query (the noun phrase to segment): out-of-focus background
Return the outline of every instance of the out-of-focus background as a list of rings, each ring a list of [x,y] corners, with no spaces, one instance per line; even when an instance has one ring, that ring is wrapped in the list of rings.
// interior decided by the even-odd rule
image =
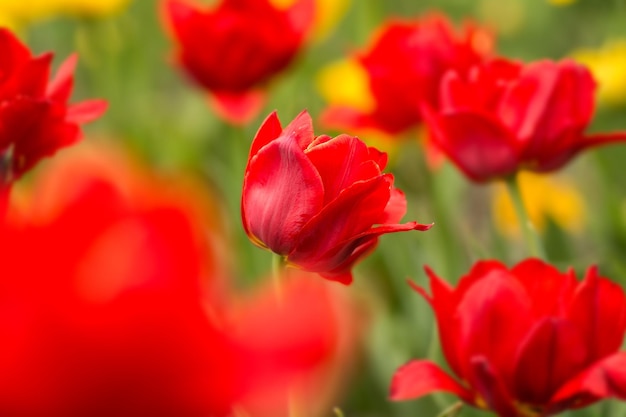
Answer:
[[[55,65],[74,51],[80,56],[74,98],[102,97],[109,101],[108,113],[98,121],[86,127],[84,145],[102,143],[117,147],[162,176],[191,175],[202,185],[193,190],[214,202],[214,219],[228,237],[221,250],[234,285],[244,289],[270,273],[270,255],[249,243],[241,226],[239,200],[247,152],[258,126],[273,109],[285,124],[306,108],[315,122],[334,94],[347,94],[359,101],[358,85],[345,89],[353,79],[332,71],[337,62],[366,47],[381,24],[391,18],[414,18],[436,10],[458,24],[470,20],[488,27],[495,34],[497,53],[524,61],[570,57],[590,67],[599,83],[597,112],[589,131],[626,130],[626,0],[495,0],[379,1],[319,0],[326,18],[290,67],[272,80],[268,87],[268,100],[260,114],[243,127],[234,127],[223,121],[209,104],[208,95],[191,82],[175,64],[173,42],[164,28],[161,2],[150,0],[76,0],[52,11],[45,8],[55,2],[0,0],[0,24],[9,25],[35,52],[55,51]],[[443,365],[432,314],[426,302],[407,287],[407,278],[426,286],[423,264],[454,283],[479,258],[497,258],[511,265],[526,256],[514,213],[500,184],[472,185],[448,162],[435,169],[425,164],[419,130],[391,140],[365,134],[360,138],[390,153],[389,171],[395,174],[397,187],[407,193],[408,212],[404,219],[436,224],[432,231],[384,236],[377,250],[356,268],[354,285],[345,290],[361,304],[362,339],[350,355],[353,360],[336,403],[346,417],[391,416],[434,416],[456,400],[448,395],[435,395],[412,402],[392,403],[386,400],[392,373],[408,359],[430,357]],[[598,264],[603,275],[626,284],[626,145],[617,145],[584,154],[558,173],[550,176],[526,175],[522,181],[530,212],[545,239],[550,260],[562,270],[572,266],[580,274],[590,264]],[[626,406],[610,401],[570,415],[618,416],[626,413]],[[46,169],[46,160],[22,182],[26,184]],[[316,125],[316,134],[356,133],[329,132]],[[481,415],[480,411],[465,409],[463,415]]]

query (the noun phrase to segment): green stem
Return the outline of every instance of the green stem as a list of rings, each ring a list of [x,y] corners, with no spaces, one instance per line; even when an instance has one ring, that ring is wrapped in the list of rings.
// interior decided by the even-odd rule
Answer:
[[[524,203],[518,178],[515,176],[511,176],[506,181],[507,188],[510,196],[525,240],[531,255],[542,259],[547,259],[543,245],[540,238],[529,217]]]
[[[283,299],[283,275],[286,264],[283,255],[273,254],[272,259],[272,277],[274,288],[275,293],[277,298],[280,303]]]
[[[454,417],[458,415],[461,410],[463,406],[463,402],[457,402],[442,411],[437,417]]]

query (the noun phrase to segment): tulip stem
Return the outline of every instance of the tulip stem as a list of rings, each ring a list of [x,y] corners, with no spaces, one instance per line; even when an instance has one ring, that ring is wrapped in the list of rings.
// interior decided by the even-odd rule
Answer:
[[[543,259],[547,259],[546,257],[545,250],[541,241],[540,237],[530,219],[524,203],[520,185],[517,176],[512,176],[505,181],[521,228],[524,239],[532,256]]]
[[[463,406],[463,403],[459,401],[453,404],[442,411],[437,417],[454,417],[458,415],[461,410]]]

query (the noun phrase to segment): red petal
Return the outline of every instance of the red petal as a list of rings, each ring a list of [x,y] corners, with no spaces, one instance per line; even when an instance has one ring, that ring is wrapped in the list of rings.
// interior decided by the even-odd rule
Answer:
[[[471,179],[477,182],[484,182],[495,178],[509,176],[517,170],[519,164],[517,151],[514,144],[516,140],[511,137],[510,133],[497,123],[477,113],[464,112],[436,115],[427,110],[424,114],[431,136],[436,145]]]
[[[380,221],[380,223],[385,224],[390,224],[399,223],[405,214],[407,210],[407,203],[405,195],[401,190],[392,187],[389,201],[384,211],[384,217]]]
[[[324,196],[322,181],[315,169],[296,142],[283,137],[262,148],[250,161],[244,182],[242,201],[242,214],[246,231],[256,243],[262,243],[278,254],[286,254],[292,251],[297,243],[303,227],[314,215],[320,212]]]
[[[518,349],[515,364],[514,382],[516,398],[524,402],[535,404],[546,404],[561,385],[585,367],[587,354],[586,342],[576,327],[566,320],[549,317],[536,323]]]
[[[303,110],[292,122],[283,129],[282,135],[286,137],[291,141],[295,141],[301,149],[305,149],[312,143],[315,138],[313,129],[313,125],[311,117],[307,111]]]
[[[624,292],[620,286],[604,278],[599,277],[596,266],[588,270],[586,277],[577,289],[569,309],[569,318],[581,331],[585,340],[589,341],[589,350],[588,364],[613,353],[621,346],[626,328],[626,299]]]
[[[390,395],[390,400],[397,401],[415,399],[433,392],[442,391],[449,392],[455,394],[466,402],[473,403],[471,393],[448,375],[435,364],[426,360],[416,360],[408,363],[398,369],[395,373],[391,382]]]
[[[306,151],[307,156],[315,166],[321,177],[324,184],[325,204],[333,200],[345,189],[356,182],[370,179],[381,174],[378,164],[369,158],[369,152],[366,144],[355,137],[347,135],[341,135],[320,143],[316,140]]]
[[[459,304],[456,313],[459,319],[459,337],[458,341],[459,356],[465,360],[462,368],[467,369],[471,368],[469,362],[472,357],[483,356],[487,359],[505,381],[512,381],[514,364],[510,357],[515,352],[532,324],[532,306],[531,301],[522,285],[507,271],[494,270],[477,281],[468,289]],[[472,375],[464,373],[471,385],[473,381]]]
[[[617,397],[622,399],[626,399],[626,352],[619,352],[607,357],[596,363],[576,377],[567,382],[553,397],[551,401],[554,404],[574,404],[578,398],[586,398],[591,397],[596,400],[608,397]]]
[[[524,286],[529,296],[533,301],[533,309],[536,317],[547,316],[562,316],[569,304],[577,283],[576,279],[572,271],[564,274],[559,272],[556,268],[538,259],[528,259],[516,265],[511,271]]]
[[[261,148],[279,137],[282,132],[282,127],[278,118],[276,111],[273,111],[263,122],[261,126],[258,130],[253,140],[249,155],[249,160],[258,153]]]
[[[0,74],[10,74],[15,70],[31,59],[30,51],[20,42],[18,38],[11,33],[7,28],[0,28],[0,48],[3,52],[2,60],[0,60]]]
[[[471,359],[471,367],[475,380],[473,386],[480,394],[481,399],[486,403],[488,408],[496,413],[500,417],[518,417],[518,413],[516,409],[513,401],[500,374],[495,370],[484,356],[478,356]]]
[[[67,121],[76,124],[83,124],[94,120],[100,117],[106,110],[108,106],[107,102],[103,100],[87,100],[70,106],[67,110]]]
[[[259,113],[265,102],[266,97],[264,92],[260,90],[250,90],[242,93],[214,92],[209,96],[213,108],[222,119],[234,125],[245,125],[251,121]]]
[[[73,77],[78,58],[76,54],[72,54],[63,62],[57,71],[56,75],[47,88],[46,94],[49,99],[65,103],[69,100],[73,85]]]

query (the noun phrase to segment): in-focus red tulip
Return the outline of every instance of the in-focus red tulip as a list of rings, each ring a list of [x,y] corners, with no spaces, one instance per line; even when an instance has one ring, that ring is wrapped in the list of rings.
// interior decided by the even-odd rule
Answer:
[[[334,138],[324,135],[315,137],[311,118],[304,110],[284,130],[275,112],[269,115],[258,131],[252,144],[244,179],[242,199],[242,220],[247,234],[254,243],[284,257],[287,263],[309,271],[319,273],[326,278],[348,284],[352,281],[351,267],[361,258],[373,250],[381,234],[413,230],[427,230],[432,226],[411,222],[397,225],[406,211],[406,200],[404,194],[393,186],[393,176],[382,172],[387,164],[387,155],[366,145],[358,138],[344,134]]]
[[[292,386],[298,387],[334,359],[340,334],[345,331],[336,316],[337,300],[321,286],[313,287],[300,280],[285,287],[282,304],[263,295],[244,299],[229,293],[212,294],[213,267],[207,264],[204,244],[197,238],[207,233],[193,229],[197,223],[180,199],[166,199],[161,192],[143,190],[115,181],[104,172],[88,169],[79,174],[79,169],[40,173],[49,186],[49,178],[73,172],[81,181],[65,181],[57,194],[45,196],[47,212],[43,212],[40,205],[11,216],[0,227],[0,332],[3,342],[0,348],[0,415],[10,417],[102,417],[171,416],[186,417],[231,415],[234,408],[247,411],[259,409],[258,395],[264,392],[263,415],[279,417]],[[43,201],[32,195],[30,201],[34,204]]]
[[[375,103],[370,112],[346,106],[331,106],[322,116],[323,123],[329,127],[343,129],[373,129],[394,135],[421,124],[422,119],[420,105],[425,102],[431,105],[436,105],[438,100],[438,85],[445,72],[451,69],[463,73],[486,58],[491,53],[493,42],[491,35],[485,30],[470,24],[466,25],[461,33],[457,34],[445,16],[438,14],[432,14],[425,17],[408,21],[393,20],[385,24],[376,35],[370,47],[365,51],[357,54],[356,58],[368,75],[370,92]]]
[[[451,71],[446,74],[441,84],[439,108],[426,108],[425,115],[433,142],[473,181],[482,182],[510,176],[521,170],[544,172],[559,169],[577,154],[585,149],[609,143],[626,140],[626,132],[607,134],[584,134],[594,112],[594,94],[596,85],[589,70],[585,67],[568,60],[557,62],[541,61],[523,65],[517,62],[499,59],[475,67],[468,76]]]
[[[259,111],[263,101],[262,89],[269,80],[287,67],[301,48],[314,17],[314,4],[312,0],[297,0],[289,8],[279,9],[268,0],[223,0],[214,8],[195,5],[185,0],[167,0],[165,4],[165,14],[177,43],[177,59],[189,76],[202,87],[210,91],[218,106],[218,110],[227,120],[237,123],[245,123]]]
[[[106,103],[101,100],[91,100],[71,105],[67,104],[73,87],[73,74],[77,59],[74,54],[61,65],[54,79],[49,80],[51,63],[53,56],[50,52],[34,58],[28,49],[9,30],[0,28],[0,108],[0,182],[7,184],[17,179],[44,157],[54,154],[58,149],[75,143],[81,136],[80,125],[98,118],[106,110]]]
[[[414,284],[414,289],[430,303],[437,321],[443,352],[451,370],[459,379],[452,378],[435,364],[427,360],[411,361],[396,372],[391,385],[391,399],[396,400],[414,399],[435,391],[447,391],[457,395],[468,404],[493,411],[502,417],[547,416],[571,408],[583,407],[607,397],[626,398],[626,352],[619,352],[626,328],[626,298],[621,287],[598,274],[597,267],[590,267],[583,280],[578,282],[573,271],[561,273],[552,266],[536,259],[528,259],[509,269],[497,261],[478,262],[454,289],[427,268],[432,295]]]

